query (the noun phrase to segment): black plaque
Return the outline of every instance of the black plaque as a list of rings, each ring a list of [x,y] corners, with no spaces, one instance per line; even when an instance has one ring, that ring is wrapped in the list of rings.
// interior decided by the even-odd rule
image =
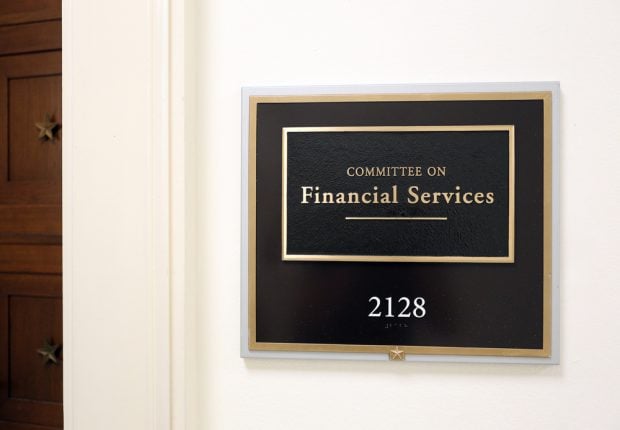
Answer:
[[[248,350],[259,351],[383,352],[397,359],[409,354],[474,355],[529,357],[550,357],[551,345],[551,91],[511,93],[395,94],[364,96],[253,96],[249,98],[247,295]]]

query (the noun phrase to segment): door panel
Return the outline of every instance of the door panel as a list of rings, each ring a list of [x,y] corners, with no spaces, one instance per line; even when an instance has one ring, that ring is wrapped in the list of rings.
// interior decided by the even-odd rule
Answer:
[[[53,345],[55,348],[62,344],[62,331],[61,324],[62,306],[60,298],[13,295],[9,297],[8,305],[9,313],[9,348],[10,352],[9,361],[10,365],[9,378],[9,397],[16,398],[60,403],[62,399],[62,375],[60,365],[52,360],[60,360],[60,349],[56,358],[56,352],[49,347],[47,353],[52,355],[54,359],[42,356],[47,346]]]
[[[62,325],[61,276],[24,275],[20,274],[0,274],[0,382],[0,419],[9,422],[62,427]],[[58,361],[57,365],[45,359],[37,350],[44,349],[46,341],[59,346],[54,355]],[[5,423],[0,420],[0,429],[7,428]]]
[[[60,205],[61,201],[61,104],[61,52],[39,53],[0,57],[0,99],[8,101],[0,105],[0,204],[19,203],[25,201],[30,204],[55,204]],[[40,131],[36,124],[45,121],[46,114],[50,115],[52,120],[60,125],[53,130],[53,139],[39,138]]]
[[[36,128],[35,124],[44,122],[47,115],[54,122],[61,122],[60,101],[57,96],[61,91],[61,75],[54,75],[16,78],[10,79],[8,83],[9,111],[8,126],[9,133],[8,144],[7,177],[8,182],[43,181],[59,183],[61,178],[61,146],[60,131],[53,130],[55,138],[51,140],[38,138],[40,130]]]

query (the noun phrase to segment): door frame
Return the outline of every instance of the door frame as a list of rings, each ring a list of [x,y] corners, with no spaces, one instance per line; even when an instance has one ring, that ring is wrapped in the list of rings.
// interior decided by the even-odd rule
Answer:
[[[185,49],[185,3],[171,0],[140,0],[133,6],[122,0],[107,1],[105,8],[93,0],[63,0],[63,319],[64,411],[65,429],[100,428],[139,428],[163,430],[185,428],[185,314],[186,236]],[[89,252],[112,257],[120,245],[114,230],[109,241],[97,239],[104,217],[119,225],[127,218],[143,220],[144,225],[133,224],[144,233],[123,240],[122,247],[136,248],[136,261],[108,259],[103,263],[111,275],[110,290],[99,296],[102,284],[100,268]],[[89,192],[92,188],[105,196],[107,212],[92,218],[90,207],[99,203]],[[101,184],[101,173],[106,173],[105,161],[117,159],[120,166],[107,184]],[[143,202],[127,208],[128,187],[137,191],[135,199]],[[113,105],[100,88],[124,97]],[[135,405],[127,406],[124,391],[135,392]],[[137,303],[123,303],[128,295],[123,291],[131,291],[132,297],[144,297]],[[130,357],[124,357],[118,342],[133,352]],[[109,81],[111,75],[120,76],[125,82]],[[106,124],[97,129],[97,120]],[[138,253],[146,249],[146,259]],[[145,138],[136,138],[141,130]],[[143,94],[150,94],[145,104]]]

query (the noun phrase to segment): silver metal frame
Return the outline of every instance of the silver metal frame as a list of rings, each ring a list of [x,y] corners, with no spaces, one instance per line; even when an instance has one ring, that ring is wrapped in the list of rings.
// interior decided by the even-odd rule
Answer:
[[[551,285],[552,305],[551,338],[551,355],[545,358],[535,357],[470,356],[466,355],[419,355],[407,354],[404,360],[415,362],[507,363],[532,364],[559,364],[560,347],[559,330],[560,313],[559,304],[559,147],[559,106],[560,86],[559,82],[520,82],[514,83],[421,84],[399,85],[329,86],[263,87],[246,87],[242,89],[242,175],[241,276],[241,356],[247,358],[335,359],[340,360],[359,360],[386,361],[390,358],[384,353],[297,352],[275,351],[250,351],[248,347],[249,334],[248,313],[248,174],[249,128],[249,96],[262,95],[316,95],[339,94],[374,94],[502,92],[547,91],[552,92],[552,278]]]

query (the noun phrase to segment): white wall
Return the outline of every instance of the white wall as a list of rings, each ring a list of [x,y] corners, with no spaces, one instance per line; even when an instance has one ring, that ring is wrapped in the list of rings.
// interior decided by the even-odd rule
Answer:
[[[620,24],[620,3],[615,0],[583,2],[574,1],[412,0],[317,0],[302,2],[279,0],[194,0],[188,14],[188,50],[190,78],[189,109],[193,124],[194,195],[189,200],[194,217],[193,268],[189,272],[189,298],[194,307],[188,310],[188,424],[190,429],[380,429],[384,428],[483,429],[620,429],[620,332],[618,274],[620,234],[616,215],[620,209],[620,192],[616,164],[620,155]],[[432,364],[261,360],[239,358],[240,248],[240,86],[247,85],[341,84],[512,81],[560,80],[562,88],[561,119],[561,366]]]

